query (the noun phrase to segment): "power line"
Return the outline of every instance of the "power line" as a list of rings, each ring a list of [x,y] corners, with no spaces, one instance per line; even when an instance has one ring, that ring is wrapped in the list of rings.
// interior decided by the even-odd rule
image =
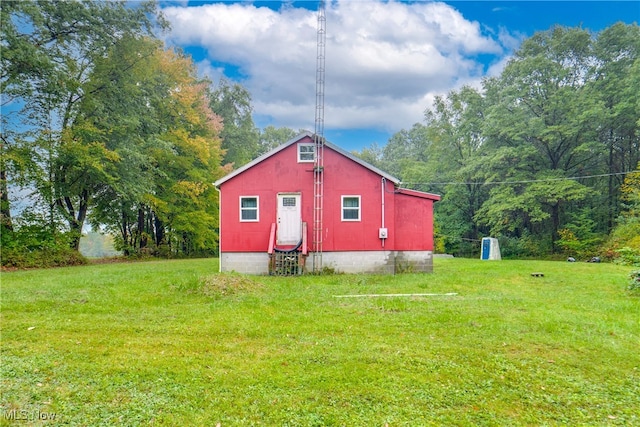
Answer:
[[[531,180],[508,181],[474,182],[437,182],[407,183],[403,182],[402,185],[412,186],[421,185],[494,185],[517,184],[522,184],[542,182],[565,181],[592,178],[625,175],[634,172],[639,172],[636,170],[634,171],[630,171],[614,173],[593,175],[589,175],[572,177],[554,178]]]

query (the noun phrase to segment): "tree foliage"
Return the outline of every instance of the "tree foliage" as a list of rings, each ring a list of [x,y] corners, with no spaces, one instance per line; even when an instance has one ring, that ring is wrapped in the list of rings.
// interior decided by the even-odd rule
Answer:
[[[93,1],[45,2],[2,2],[2,86],[3,104],[2,155],[2,207],[3,241],[19,242],[28,229],[23,220],[15,231],[8,191],[9,184],[31,194],[31,200],[53,240],[77,251],[81,234],[86,223],[116,234],[116,243],[127,253],[162,253],[169,255],[212,254],[217,250],[217,196],[212,183],[222,175],[220,137],[223,122],[210,108],[207,93],[208,83],[198,80],[192,60],[163,46],[152,34],[154,26],[164,27],[164,21],[153,3],[136,3]]]
[[[629,264],[640,264],[640,161],[634,171],[626,175],[624,182],[620,189],[621,193],[622,207],[621,213],[607,243],[607,247],[610,251],[617,252],[621,258],[626,259]]]
[[[258,153],[263,154],[269,151],[290,140],[302,132],[302,130],[296,131],[290,128],[285,127],[277,128],[275,126],[269,125],[260,132],[259,142],[260,148]]]
[[[640,150],[640,34],[638,26],[618,23],[596,34],[580,28],[555,27],[536,34],[522,43],[500,75],[483,81],[480,89],[465,87],[437,97],[425,114],[425,123],[396,133],[384,148],[370,147],[362,153],[413,187],[442,194],[442,200],[436,206],[437,237],[447,251],[459,254],[477,253],[480,238],[490,234],[500,237],[508,248],[502,254],[536,255],[580,249],[582,254],[592,253],[617,224],[628,221],[628,185],[622,185],[624,177],[639,162]]]
[[[229,164],[234,168],[238,168],[249,162],[261,152],[260,141],[260,134],[253,121],[252,115],[251,96],[248,90],[239,84],[233,84],[224,78],[210,91],[210,106],[212,111],[223,119],[223,129],[221,133],[222,147],[225,151],[223,163]]]
[[[84,125],[94,131],[94,138],[100,140],[102,145],[113,151],[112,169],[115,178],[101,180],[100,193],[93,210],[95,226],[103,225],[119,236],[116,241],[126,253],[142,251],[155,253],[163,246],[166,253],[190,253],[206,250],[214,253],[216,246],[216,195],[211,183],[221,175],[220,165],[222,154],[218,135],[222,126],[220,118],[210,111],[206,94],[206,83],[197,79],[194,66],[189,59],[171,50],[165,50],[158,42],[148,39],[122,41],[98,64],[92,77],[93,84],[101,88],[88,97]],[[123,64],[127,64],[127,72],[115,78]],[[109,109],[109,114],[98,113]]]
[[[482,133],[482,125],[484,118],[484,100],[478,91],[469,87],[464,87],[459,91],[452,91],[445,97],[436,97],[433,107],[426,112],[426,137],[431,141],[430,148],[431,156],[427,163],[434,180],[443,182],[428,190],[443,193],[443,209],[436,211],[437,218],[442,218],[439,228],[446,251],[455,251],[475,241],[484,230],[482,221],[475,221],[476,215],[486,197],[487,189],[482,183],[484,176],[483,166],[485,159],[485,139]]]
[[[2,2],[1,11],[3,49],[2,62],[2,77],[3,111],[9,110],[7,115],[3,114],[2,151],[2,191],[6,195],[7,181],[12,173],[16,175],[12,182],[35,188],[37,199],[49,213],[48,217],[52,230],[61,226],[55,222],[58,215],[72,235],[71,246],[77,249],[82,228],[86,219],[94,184],[106,177],[100,158],[110,154],[98,144],[81,139],[83,130],[76,122],[82,102],[87,95],[86,85],[97,60],[123,38],[150,34],[154,24],[163,22],[152,3],[142,3],[132,8],[121,2],[84,1],[54,2],[20,2]],[[7,199],[3,197],[3,218],[10,216],[10,207]]]

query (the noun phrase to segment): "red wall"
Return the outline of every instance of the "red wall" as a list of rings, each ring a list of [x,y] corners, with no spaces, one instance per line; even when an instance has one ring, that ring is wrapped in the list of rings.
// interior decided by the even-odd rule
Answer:
[[[433,250],[433,201],[425,198],[400,193],[396,195],[395,203],[396,215],[395,232],[396,236],[394,250]]]
[[[313,231],[313,163],[297,163],[297,142],[221,184],[221,252],[264,252],[268,249],[270,226],[276,221],[277,193],[282,192],[302,193],[302,220],[308,224],[308,243],[311,250]],[[377,234],[382,222],[382,177],[330,148],[326,147],[324,151],[324,164],[323,251],[381,250],[383,246]],[[384,243],[384,250],[432,250],[432,200],[394,193],[394,183],[385,180],[385,225],[389,230],[389,237]],[[341,199],[342,195],[361,195],[361,222],[342,222],[341,217]],[[259,196],[259,222],[239,222],[239,200],[239,196]],[[299,142],[312,142],[311,138],[305,137]]]

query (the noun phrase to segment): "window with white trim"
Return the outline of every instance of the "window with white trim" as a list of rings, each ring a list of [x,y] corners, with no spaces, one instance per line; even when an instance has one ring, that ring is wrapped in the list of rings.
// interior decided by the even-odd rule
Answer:
[[[342,221],[360,221],[361,217],[361,196],[357,195],[352,195],[348,196],[341,196],[341,205],[342,213],[341,215]]]
[[[255,222],[259,221],[259,200],[258,196],[240,196],[240,222]]]
[[[298,162],[302,163],[303,162],[314,162],[315,158],[315,144],[311,143],[299,143],[297,146]]]

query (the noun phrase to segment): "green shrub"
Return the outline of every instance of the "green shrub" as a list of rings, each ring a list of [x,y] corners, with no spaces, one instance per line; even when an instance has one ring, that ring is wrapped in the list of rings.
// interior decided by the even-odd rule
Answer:
[[[640,249],[640,218],[632,217],[622,217],[618,219],[618,224],[611,234],[609,239],[603,247],[603,255],[618,263],[625,265],[639,265]]]
[[[558,247],[562,250],[565,255],[572,256],[581,259],[588,259],[594,256],[600,255],[602,242],[603,242],[604,238],[593,233],[588,234],[582,237],[577,236],[570,228],[560,229],[558,233],[560,238],[556,243]]]
[[[50,227],[46,221],[32,213],[28,213],[17,219],[14,231],[3,226],[1,235],[0,264],[3,268],[41,268],[87,264],[87,260],[78,251],[71,248],[71,243],[73,236],[69,233],[61,233]]]
[[[524,259],[533,258],[541,258],[552,251],[550,241],[534,237],[528,233],[524,233],[521,237],[500,236],[498,237],[500,248],[502,258]]]
[[[28,268],[42,268],[68,266],[80,265],[87,264],[87,259],[77,251],[69,248],[59,247],[61,248],[49,248],[38,250],[27,250],[19,248],[2,249],[0,253],[1,264],[3,268],[15,268],[19,269]]]
[[[629,275],[629,285],[628,289],[634,291],[640,291],[640,270],[633,270]]]
[[[622,265],[627,265],[636,266],[640,267],[640,250],[629,247],[624,247],[615,251],[619,255],[615,258],[615,262]]]
[[[321,270],[319,271],[312,271],[310,268],[309,270],[305,272],[305,274],[312,275],[334,275],[341,274],[340,272],[329,266],[323,266]]]

